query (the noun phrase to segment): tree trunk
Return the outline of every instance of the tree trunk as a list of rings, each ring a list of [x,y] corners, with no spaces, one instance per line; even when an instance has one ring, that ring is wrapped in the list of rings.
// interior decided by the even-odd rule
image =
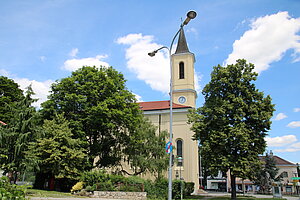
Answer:
[[[231,185],[231,198],[232,200],[236,200],[236,179],[235,175],[234,175],[230,173]]]

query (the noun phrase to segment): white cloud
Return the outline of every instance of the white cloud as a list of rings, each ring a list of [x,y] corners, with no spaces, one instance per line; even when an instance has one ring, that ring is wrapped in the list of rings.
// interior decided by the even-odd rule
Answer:
[[[43,63],[46,59],[46,56],[40,56],[39,58]]]
[[[117,39],[117,44],[124,44],[129,46],[126,50],[127,67],[132,71],[137,74],[137,78],[146,82],[152,89],[160,91],[168,94],[169,88],[170,73],[169,64],[168,51],[166,50],[159,51],[154,57],[149,57],[148,53],[163,46],[153,42],[153,36],[148,35],[144,36],[141,34],[131,34]]]
[[[276,147],[285,146],[292,143],[297,141],[297,139],[295,135],[283,135],[285,136],[271,137],[266,137],[265,139],[267,143],[267,146],[270,147]]]
[[[274,120],[277,121],[287,118],[287,114],[286,116],[284,113],[281,113],[277,114]]]
[[[9,72],[5,71],[7,70],[1,69],[0,70],[0,75],[8,77],[9,76]]]
[[[102,59],[107,58],[107,55],[97,55],[96,57],[92,57],[77,59],[70,59],[65,61],[63,66],[62,68],[69,71],[74,71],[82,67],[83,66],[97,66],[95,67],[103,66],[107,67],[110,65],[106,62],[102,61]]]
[[[300,121],[294,121],[290,122],[287,126],[287,127],[294,128],[300,127]]]
[[[291,144],[286,147],[287,148],[279,149],[274,149],[274,152],[295,152],[300,151],[300,142],[296,142],[298,143]]]
[[[142,97],[140,95],[133,93],[134,94],[136,99],[137,99],[137,102],[143,102]]]
[[[295,152],[300,151],[300,148],[288,148],[284,149],[275,149],[274,152]]]
[[[278,12],[277,14],[269,15],[255,19],[250,25],[251,29],[245,32],[242,37],[234,42],[233,47],[233,52],[230,54],[225,62],[226,64],[230,64],[234,63],[238,59],[243,58],[252,63],[255,64],[255,70],[259,73],[263,71],[268,69],[270,64],[273,62],[279,61],[287,50],[291,49],[295,50],[293,56],[294,60],[292,61],[296,62],[300,61],[300,41],[299,43],[300,36],[296,34],[300,31],[300,18],[293,18],[289,16],[288,12]]]
[[[300,142],[296,143],[295,143],[291,145],[292,148],[296,148],[300,149]]]
[[[33,104],[33,106],[38,107],[40,107],[40,104],[48,99],[47,98],[47,97],[49,94],[51,84],[55,81],[49,80],[47,80],[43,82],[41,82],[34,80],[30,80],[26,78],[14,78],[14,81],[20,85],[20,87],[24,92],[31,83],[32,87],[32,88],[35,94],[33,97],[34,98],[38,99],[38,101]]]
[[[41,103],[47,100],[47,97],[49,94],[51,84],[55,82],[52,80],[48,80],[41,82],[34,80],[30,80],[26,78],[20,78],[13,75],[6,71],[7,70],[0,69],[0,74],[14,80],[20,87],[20,89],[21,89],[25,92],[27,87],[30,85],[32,85],[33,92],[36,94],[32,97],[39,100],[33,104],[33,106],[39,108]]]
[[[166,94],[169,93],[170,72],[169,59],[169,54],[168,50],[164,49],[156,53],[155,57],[149,57],[148,53],[163,46],[154,42],[154,37],[149,35],[135,34],[129,34],[125,36],[118,38],[116,42],[119,44],[130,45],[126,50],[127,67],[136,74],[138,79],[145,81],[152,89],[162,92]],[[198,81],[199,77],[195,74],[195,85],[196,89],[200,88]],[[173,50],[176,48],[172,48]]]
[[[193,28],[188,28],[187,31],[187,33],[192,33],[196,35],[194,36],[198,36],[198,32],[197,29],[196,29],[192,27]]]
[[[69,54],[69,56],[74,57],[76,57],[78,52],[79,52],[78,48],[73,48]]]
[[[300,112],[300,108],[294,108],[294,112]]]

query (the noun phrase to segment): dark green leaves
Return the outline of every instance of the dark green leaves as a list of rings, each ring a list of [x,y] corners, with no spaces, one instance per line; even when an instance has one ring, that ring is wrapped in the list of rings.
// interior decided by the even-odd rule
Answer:
[[[271,102],[270,96],[264,97],[263,92],[258,91],[253,82],[258,77],[257,73],[253,72],[254,64],[249,64],[244,60],[237,60],[236,64],[223,67],[219,65],[215,67],[211,75],[211,80],[204,88],[202,92],[206,101],[203,106],[193,111],[189,115],[189,121],[192,125],[192,129],[195,133],[194,138],[199,139],[202,146],[202,150],[205,154],[210,155],[209,160],[211,170],[216,169],[226,172],[230,169],[235,176],[245,177],[249,177],[251,173],[248,166],[258,164],[258,155],[264,152],[266,145],[264,138],[270,128],[271,123],[270,119],[274,110],[274,106]]]

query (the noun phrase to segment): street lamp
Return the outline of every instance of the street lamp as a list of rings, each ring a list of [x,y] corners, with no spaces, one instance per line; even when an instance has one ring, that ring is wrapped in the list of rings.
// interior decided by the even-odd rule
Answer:
[[[169,141],[172,145],[172,140],[173,134],[172,130],[173,120],[173,78],[172,61],[171,56],[172,48],[174,41],[179,33],[183,28],[183,26],[187,25],[188,24],[190,20],[195,18],[197,14],[195,11],[189,11],[187,14],[187,16],[183,23],[181,23],[180,28],[177,32],[173,38],[169,48],[166,46],[161,47],[147,54],[152,57],[155,56],[156,53],[162,49],[168,49],[169,54],[170,66],[170,116]],[[171,150],[170,152],[169,160],[168,179],[168,200],[172,200],[172,154],[173,154]]]
[[[181,168],[183,164],[183,159],[180,155],[177,159],[178,159],[178,164],[180,167],[180,171],[179,175],[180,179],[180,186],[181,194],[180,192],[181,196],[181,200],[183,199],[183,187],[182,182],[183,178],[181,174]]]

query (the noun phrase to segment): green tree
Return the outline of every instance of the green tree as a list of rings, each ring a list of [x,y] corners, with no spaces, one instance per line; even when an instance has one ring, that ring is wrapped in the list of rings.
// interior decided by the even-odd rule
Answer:
[[[269,193],[271,189],[272,180],[273,181],[275,180],[279,170],[276,166],[276,164],[275,160],[272,155],[273,154],[269,155],[267,152],[266,156],[262,157],[262,163],[261,165],[256,172],[256,174],[254,178],[254,184],[260,186],[260,191],[263,193]]]
[[[51,86],[52,90],[48,101],[43,103],[41,113],[45,119],[52,119],[55,113],[64,113],[65,118],[69,121],[75,137],[86,141],[90,162],[93,163],[94,158],[98,157],[96,166],[101,167],[111,166],[119,162],[122,156],[122,151],[130,139],[130,134],[135,128],[141,117],[141,112],[136,102],[135,97],[125,86],[125,80],[122,74],[118,72],[111,67],[101,67],[99,68],[86,66],[74,71],[70,77],[64,78]]]
[[[189,115],[189,121],[192,125],[192,129],[195,133],[194,138],[199,140],[205,153],[210,155],[209,160],[211,169],[217,169],[223,172],[230,170],[231,186],[231,198],[236,200],[236,177],[247,178],[253,178],[252,168],[261,164],[257,156],[265,151],[266,143],[264,139],[271,124],[270,118],[271,118],[274,110],[274,106],[271,102],[271,96],[264,97],[264,93],[258,90],[253,82],[257,79],[258,74],[253,72],[254,64],[247,64],[245,60],[237,60],[237,64],[229,65],[223,67],[219,65],[214,68],[211,74],[211,81],[203,88],[203,93],[205,100],[204,105],[196,110],[191,111]]]
[[[53,177],[59,179],[75,179],[79,176],[80,172],[84,170],[87,162],[87,157],[86,150],[82,148],[82,141],[79,139],[73,139],[72,137],[73,135],[70,128],[67,120],[61,115],[56,115],[53,120],[45,120],[43,126],[43,136],[41,137],[35,142],[30,143],[28,152],[27,153],[27,158],[31,163],[35,163],[35,167],[38,169],[37,172],[43,174],[48,174],[51,179]]]
[[[27,89],[25,97],[19,101],[14,102],[10,104],[8,112],[13,114],[5,127],[0,127],[0,154],[1,152],[0,162],[4,173],[9,173],[11,177],[11,181],[16,182],[18,173],[22,172],[26,169],[25,152],[27,151],[29,142],[33,141],[36,137],[36,130],[37,114],[35,108],[30,105],[36,100],[31,98],[33,91],[30,85]]]
[[[0,120],[6,123],[7,123],[12,119],[14,114],[12,111],[9,107],[15,102],[21,101],[24,97],[23,92],[19,87],[17,83],[16,83],[11,79],[6,78],[8,77],[0,76]]]
[[[145,172],[149,172],[153,174],[158,178],[162,178],[162,172],[166,170],[168,165],[168,156],[165,152],[165,148],[164,148],[166,141],[167,132],[163,130],[160,134],[156,134],[157,127],[156,127],[146,118],[141,118],[141,120],[138,124],[136,129],[134,133],[130,135],[129,143],[125,149],[126,160],[131,167],[133,174],[127,171],[123,170],[126,174],[131,175],[138,175]]]

